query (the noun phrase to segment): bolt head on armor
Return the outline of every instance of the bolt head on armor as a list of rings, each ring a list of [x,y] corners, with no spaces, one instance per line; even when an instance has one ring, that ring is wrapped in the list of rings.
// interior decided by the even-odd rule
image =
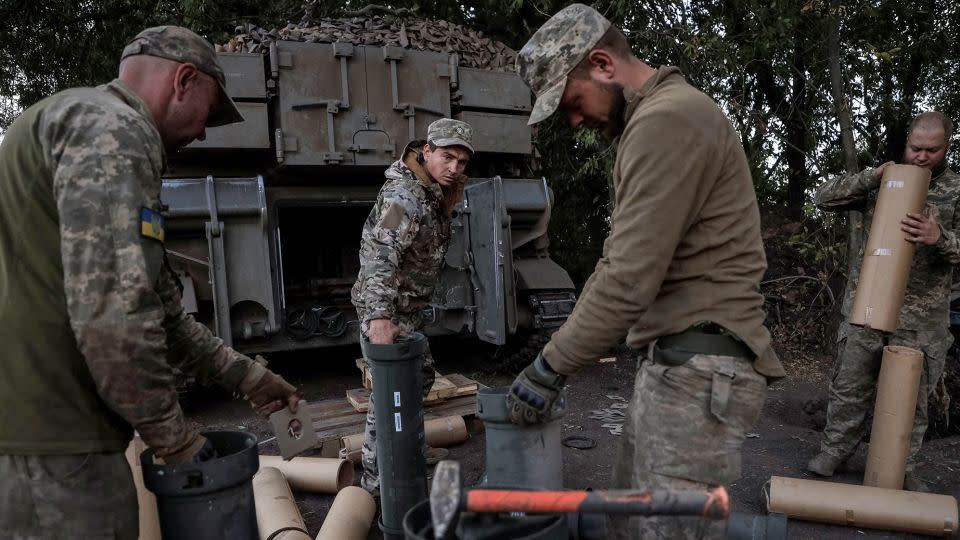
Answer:
[[[457,146],[461,146],[473,153],[474,150],[471,144],[472,140],[472,128],[468,123],[453,119],[443,118],[433,122],[428,126],[427,137],[428,142],[432,143],[438,147]]]
[[[145,55],[157,57],[181,63],[192,63],[200,71],[215,79],[220,87],[220,101],[218,107],[209,115],[206,127],[215,127],[243,121],[244,119],[233,101],[226,92],[224,72],[218,62],[215,49],[209,42],[189,29],[176,26],[158,26],[144,29],[128,43],[122,52],[121,60],[134,55]]]
[[[537,97],[528,124],[534,124],[546,119],[557,109],[565,88],[568,75],[597,43],[612,24],[594,8],[581,4],[573,4],[558,12],[539,28],[518,53],[517,62],[517,72]]]

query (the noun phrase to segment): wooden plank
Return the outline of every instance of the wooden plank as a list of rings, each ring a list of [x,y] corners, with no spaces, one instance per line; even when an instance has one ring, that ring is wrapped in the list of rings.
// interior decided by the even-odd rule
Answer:
[[[428,404],[446,399],[457,395],[458,388],[445,377],[441,375],[439,375],[423,403]],[[353,406],[356,411],[365,412],[368,408],[368,404],[371,391],[366,388],[359,388],[346,391],[346,397],[348,402]]]
[[[437,372],[435,381],[425,401],[429,402],[439,399],[443,399],[457,395],[464,395],[470,392],[464,392],[460,387],[460,384],[454,383],[449,379],[450,375],[443,375]],[[372,374],[371,370],[367,368],[363,358],[356,358],[355,364],[362,374],[362,387],[369,391],[372,391]],[[458,374],[454,374],[462,381],[469,381],[474,384],[477,383]]]
[[[457,387],[444,376],[436,372],[436,378],[424,402],[428,403],[437,400],[444,399],[456,395]]]
[[[355,364],[362,374],[361,379],[363,387],[368,390],[372,390],[372,375],[371,370],[367,368],[366,363],[362,357],[355,360]]]
[[[436,418],[455,415],[464,416],[473,416],[477,413],[476,395],[467,395],[448,399],[426,407],[424,413],[426,419]]]
[[[346,390],[346,398],[355,411],[363,412],[367,411],[369,407],[370,391],[364,388],[357,389]]]
[[[476,394],[479,387],[479,383],[460,374],[447,374],[447,379],[457,387],[455,395],[459,396]]]
[[[320,443],[358,433],[363,431],[366,419],[366,412],[356,412],[351,404],[343,399],[335,399],[311,404],[311,409],[322,405],[324,410],[337,410],[335,401],[353,412],[349,414],[334,416],[326,416],[322,414],[314,417],[313,425]],[[424,410],[424,419],[430,419],[456,415],[461,416],[473,416],[476,412],[476,395],[469,395],[456,397],[428,404]]]

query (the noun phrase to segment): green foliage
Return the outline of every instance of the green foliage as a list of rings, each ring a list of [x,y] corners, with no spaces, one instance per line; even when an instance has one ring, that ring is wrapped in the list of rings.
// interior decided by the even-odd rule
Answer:
[[[611,142],[592,132],[572,130],[561,115],[554,115],[537,129],[536,145],[540,154],[543,173],[549,180],[554,193],[554,208],[550,223],[551,253],[568,271],[578,285],[582,284],[589,276],[602,253],[602,246],[609,230],[610,196],[610,178],[615,152]]]
[[[836,113],[838,104],[851,112],[860,167],[900,157],[910,117],[922,110],[937,108],[960,122],[960,5],[952,0],[776,0],[605,0],[591,3],[624,31],[638,57],[652,65],[677,64],[692,83],[716,100],[741,135],[762,207],[793,220],[821,220],[809,203],[812,191],[827,177],[844,171]],[[273,29],[300,20],[306,10],[312,17],[337,16],[362,8],[368,2],[315,0],[0,0],[0,130],[24,107],[65,87],[102,83],[115,76],[118,54],[127,40],[145,26],[181,23],[222,44],[244,21]],[[557,195],[553,224],[554,250],[582,283],[600,253],[608,225],[612,150],[609,142],[588,133],[575,133],[558,117],[540,127],[536,140],[544,173]],[[407,8],[420,17],[444,19],[476,28],[516,49],[551,15],[570,2],[566,0],[401,0],[385,4],[392,8]],[[838,20],[840,27],[839,53],[845,90],[840,103],[832,97],[828,65],[828,32]],[[819,254],[825,249],[800,243],[797,248]]]

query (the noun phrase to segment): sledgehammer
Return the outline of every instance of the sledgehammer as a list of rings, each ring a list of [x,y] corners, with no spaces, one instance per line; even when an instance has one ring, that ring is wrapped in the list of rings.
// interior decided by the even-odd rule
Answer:
[[[725,488],[721,486],[705,491],[668,491],[664,490],[644,491],[536,491],[477,489],[463,489],[459,461],[442,461],[437,464],[430,494],[430,504],[434,536],[437,540],[442,540],[459,512],[491,513],[512,512],[535,513],[570,513],[574,512],[643,515],[679,515],[700,516],[711,519],[726,519],[729,515],[729,499]]]

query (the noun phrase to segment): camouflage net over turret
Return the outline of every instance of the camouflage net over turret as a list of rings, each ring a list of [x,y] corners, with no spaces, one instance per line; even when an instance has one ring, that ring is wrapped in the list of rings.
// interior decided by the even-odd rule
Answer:
[[[515,69],[516,52],[502,43],[484,37],[483,33],[466,27],[445,21],[408,18],[372,16],[359,16],[348,18],[326,18],[314,19],[307,17],[299,24],[290,24],[279,30],[268,30],[249,24],[237,28],[237,34],[226,44],[217,46],[217,51],[234,52],[266,53],[271,42],[279,40],[326,43],[341,42],[355,45],[396,46],[417,50],[425,50],[459,55],[460,66],[499,71],[511,71]]]

